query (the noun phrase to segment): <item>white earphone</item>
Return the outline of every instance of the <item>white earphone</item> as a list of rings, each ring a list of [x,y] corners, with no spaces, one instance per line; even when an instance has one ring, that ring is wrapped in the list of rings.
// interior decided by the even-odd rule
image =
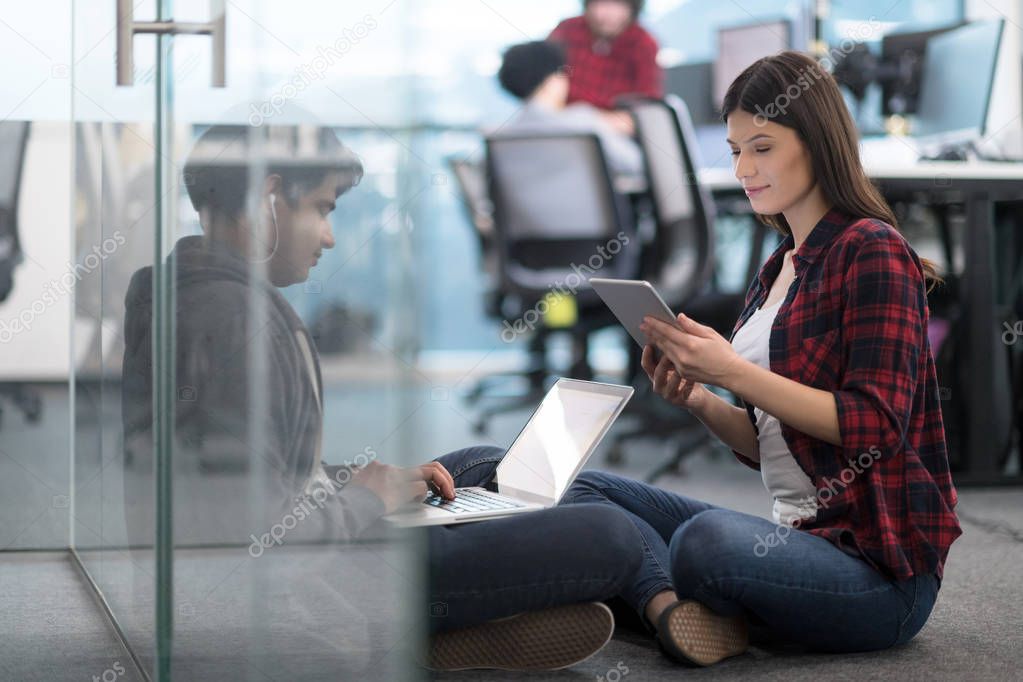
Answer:
[[[276,210],[275,206],[276,200],[276,195],[270,192],[269,197],[271,214],[274,231],[274,244],[269,254],[266,258],[260,259],[252,262],[259,263],[266,263],[272,258],[278,247],[279,243],[279,230],[277,222]]]

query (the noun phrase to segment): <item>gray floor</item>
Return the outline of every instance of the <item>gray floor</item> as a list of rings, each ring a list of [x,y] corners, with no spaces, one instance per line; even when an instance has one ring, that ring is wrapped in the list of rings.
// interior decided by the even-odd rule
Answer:
[[[620,631],[613,641],[595,657],[573,669],[555,674],[526,676],[507,673],[467,673],[436,675],[434,679],[592,679],[627,667],[631,680],[670,679],[682,674],[722,680],[752,676],[770,679],[809,679],[825,675],[833,679],[901,678],[906,679],[1023,679],[1023,521],[1023,490],[962,490],[960,508],[966,533],[953,546],[941,595],[928,624],[910,644],[892,651],[858,655],[828,656],[756,649],[709,669],[683,671],[661,656],[651,641],[631,631]],[[0,618],[0,668],[4,680],[58,680],[89,679],[128,661],[66,558],[49,553],[6,553],[0,559],[0,584],[18,587],[5,592]],[[761,511],[765,498],[757,481],[723,458],[700,456],[688,462],[685,478],[665,478],[663,486],[751,512]],[[183,679],[219,679],[208,675],[211,657],[232,658],[232,651],[220,649],[227,635],[193,612],[179,622],[178,645],[203,656],[182,656],[177,670],[203,672]],[[237,679],[299,679],[283,671],[264,666]],[[245,629],[245,618],[236,610],[224,620]],[[200,561],[205,576],[215,564],[209,556]],[[293,642],[304,641],[293,633],[282,633]],[[229,556],[217,559],[226,566],[234,566]],[[291,658],[292,672],[301,661]],[[178,577],[189,583],[186,571]]]
[[[1008,680],[1023,679],[1023,490],[960,490],[960,510],[965,532],[952,547],[939,599],[926,626],[909,644],[886,652],[851,655],[822,655],[751,648],[748,653],[705,669],[681,669],[663,656],[648,637],[620,629],[613,641],[593,658],[570,671],[547,675],[488,674],[485,678],[466,673],[435,675],[438,680],[478,679],[499,680],[524,679],[544,680],[595,679],[623,664],[630,672],[624,679],[646,680],[673,679],[682,676],[704,679],[850,679],[933,679]],[[702,458],[690,462],[686,478],[662,479],[662,486],[751,513],[763,513],[766,495],[755,476],[751,482],[742,469],[727,461]]]
[[[4,586],[0,609],[0,680],[68,680],[115,679],[126,682],[140,680],[126,651],[121,645],[66,552],[8,552],[0,554],[0,585]]]
[[[8,550],[67,547],[69,542],[68,511],[70,500],[68,451],[70,426],[68,408],[68,388],[66,383],[32,385],[31,390],[42,398],[43,409],[40,421],[31,424],[9,400],[0,398],[0,506],[3,522],[0,526],[0,551]]]
[[[756,677],[802,679],[826,675],[831,678],[1023,679],[1023,489],[961,489],[959,510],[966,533],[953,546],[942,591],[929,623],[911,643],[894,651],[861,655],[825,656],[756,649],[707,670],[682,670],[663,657],[649,639],[622,628],[600,654],[573,669],[549,675],[459,673],[432,676],[436,679],[594,679],[628,669],[621,679],[673,679],[680,675],[720,678]],[[280,589],[293,566],[324,566],[322,573],[366,576],[402,565],[402,558],[385,557],[371,548],[367,559],[320,554],[265,557],[253,563],[240,553],[179,551],[176,561],[176,679],[329,679],[315,673],[338,659],[332,652],[353,651],[352,672],[361,669],[360,679],[396,679],[400,670],[395,657],[407,630],[357,620],[380,607],[380,595],[365,592],[341,602],[328,599],[294,608],[293,601],[331,585],[310,585],[295,595]],[[0,600],[0,680],[46,680],[135,679],[128,659],[65,554],[39,552],[1,552],[0,584],[6,587]],[[380,397],[348,392],[328,396],[328,405],[341,419],[327,421],[328,437],[359,445],[372,444],[382,452],[412,445],[426,456],[476,441],[507,446],[528,414],[520,412],[499,418],[487,438],[472,436],[468,411],[448,392],[428,388],[418,394],[395,394],[386,419],[379,418]],[[146,663],[151,665],[152,582],[150,558],[114,551],[83,555]],[[686,461],[681,475],[662,478],[661,486],[745,512],[767,515],[769,500],[757,473],[738,464],[726,453],[705,450]],[[26,488],[9,479],[1,482],[6,510],[22,499],[28,511],[5,519],[40,519],[27,532],[30,537],[58,537],[67,532],[66,513],[52,499],[67,483],[56,473],[49,479],[15,442],[7,428],[5,448],[27,467],[7,466],[39,484]],[[641,476],[664,452],[649,442],[631,449],[622,473]],[[286,607],[295,620],[267,618]],[[601,452],[597,454],[593,466],[606,469]],[[321,627],[325,621],[345,627]]]

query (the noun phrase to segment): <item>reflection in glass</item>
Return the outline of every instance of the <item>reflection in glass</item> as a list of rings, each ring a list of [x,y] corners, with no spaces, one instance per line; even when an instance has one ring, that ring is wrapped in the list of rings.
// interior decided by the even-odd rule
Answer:
[[[154,452],[154,299],[154,268],[144,266],[133,275],[125,297],[123,403],[125,456],[139,472],[153,469],[157,457],[168,457],[173,472],[174,636],[172,671],[186,679],[220,679],[234,668],[241,676],[301,679],[363,673],[380,680],[396,675],[402,659],[386,655],[413,627],[392,612],[406,563],[396,545],[370,541],[366,546],[347,544],[370,529],[386,509],[362,474],[375,470],[376,450],[343,442],[324,442],[324,393],[316,341],[279,289],[306,282],[322,254],[335,246],[331,214],[344,194],[360,183],[362,162],[330,130],[313,125],[213,126],[198,136],[183,166],[182,181],[202,231],[179,238],[166,259],[173,303],[172,360],[174,394],[173,437],[170,452]],[[154,527],[151,478],[125,477],[126,523],[131,545],[151,545]]]

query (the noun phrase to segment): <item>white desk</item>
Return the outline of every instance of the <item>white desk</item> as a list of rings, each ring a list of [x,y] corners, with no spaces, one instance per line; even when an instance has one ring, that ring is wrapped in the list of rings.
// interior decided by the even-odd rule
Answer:
[[[1011,163],[999,162],[927,161],[908,165],[901,164],[885,165],[873,164],[865,167],[868,176],[875,181],[896,180],[908,180],[916,182],[932,183],[937,189],[944,189],[956,181],[989,181],[1000,184],[1010,181],[1020,181],[1020,194],[1023,199],[1023,162]],[[716,167],[702,169],[698,174],[701,184],[714,193],[734,192],[741,193],[741,186],[731,168]]]

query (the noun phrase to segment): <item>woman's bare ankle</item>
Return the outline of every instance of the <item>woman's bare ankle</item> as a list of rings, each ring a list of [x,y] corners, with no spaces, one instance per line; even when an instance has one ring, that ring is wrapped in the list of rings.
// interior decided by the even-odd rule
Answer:
[[[661,615],[666,608],[678,600],[677,594],[670,590],[666,590],[654,595],[647,604],[645,610],[645,615],[648,620],[655,628]]]

